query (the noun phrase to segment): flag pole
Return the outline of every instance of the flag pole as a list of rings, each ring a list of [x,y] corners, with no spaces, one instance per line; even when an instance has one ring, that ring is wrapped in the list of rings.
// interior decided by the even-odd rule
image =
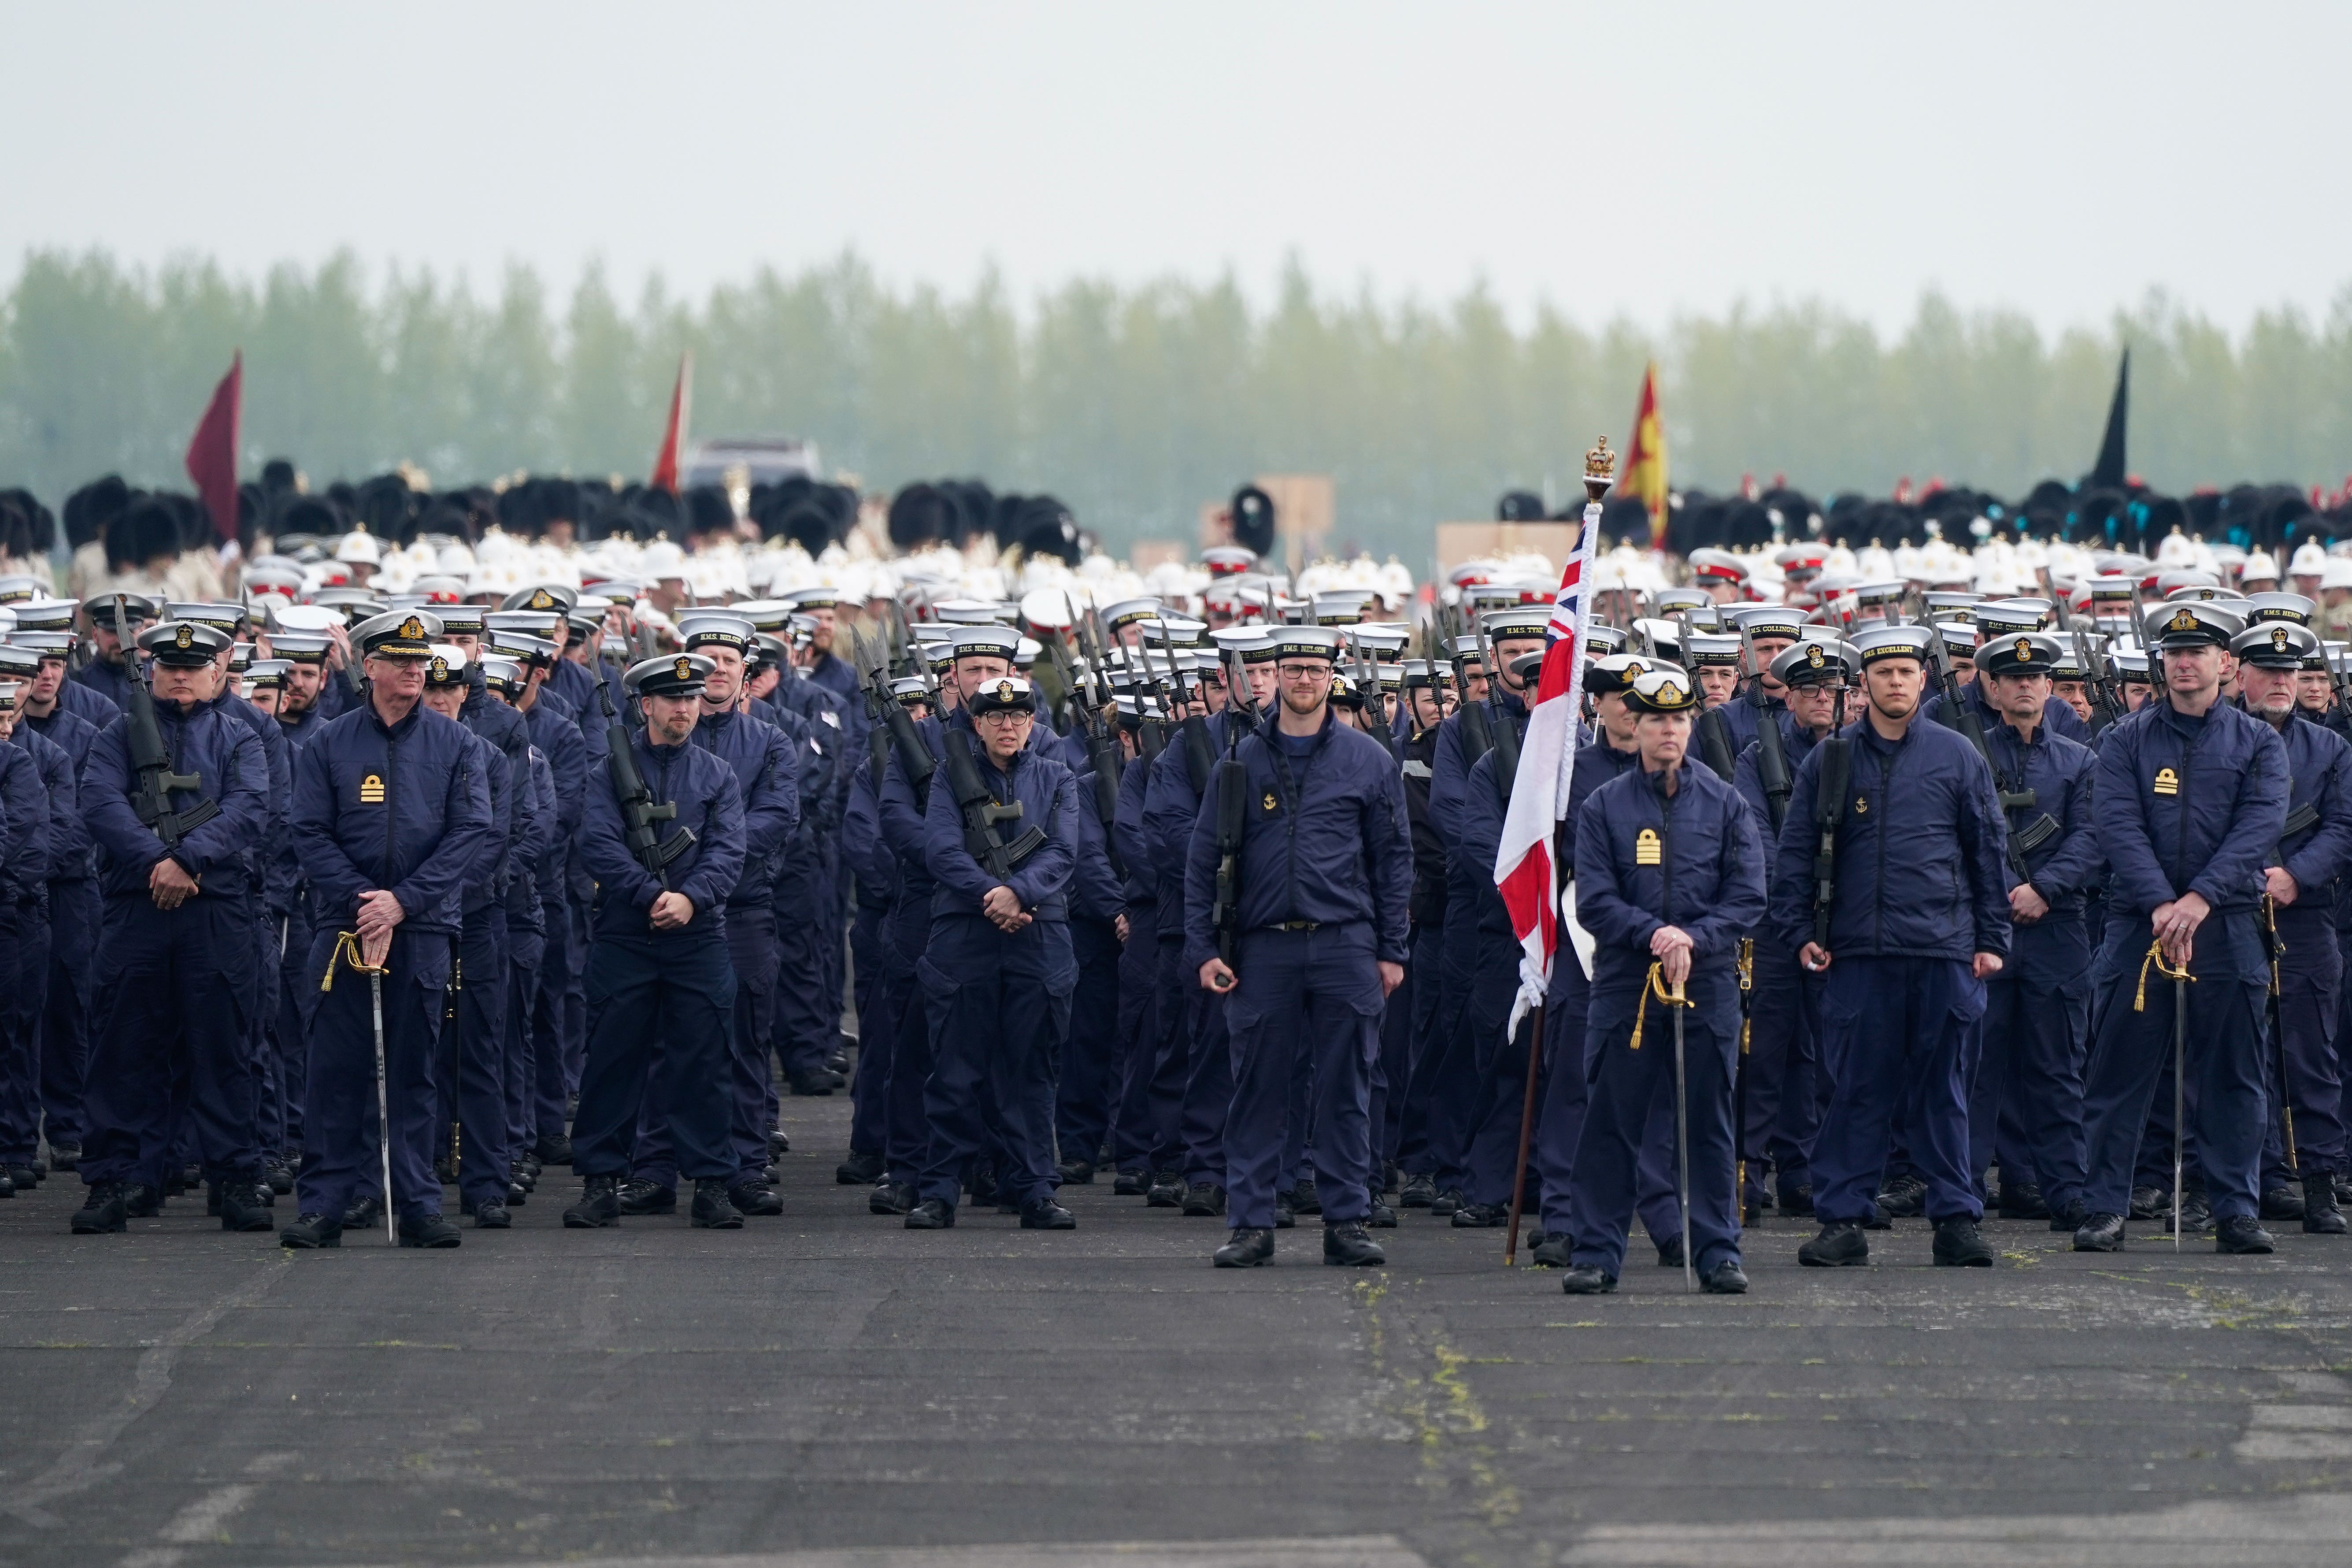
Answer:
[[[1506,1268],[1515,1267],[1517,1247],[1524,1208],[1526,1172],[1534,1124],[1545,1028],[1545,1008],[1539,1000],[1534,1006],[1507,1237]],[[1587,455],[1584,482],[1588,496],[1576,556],[1567,565],[1573,572],[1580,562],[1589,564],[1601,514],[1601,499],[1612,483],[1614,461],[1604,435]],[[1580,661],[1589,600],[1580,590],[1571,658]],[[1566,757],[1572,756],[1579,716],[1572,709],[1581,681],[1570,679]],[[1556,901],[1559,879],[1555,868],[1548,896]],[[1565,772],[1560,763],[1539,758],[1537,765],[1549,765]],[[1532,751],[1522,752],[1522,767],[1528,756],[1538,754]]]

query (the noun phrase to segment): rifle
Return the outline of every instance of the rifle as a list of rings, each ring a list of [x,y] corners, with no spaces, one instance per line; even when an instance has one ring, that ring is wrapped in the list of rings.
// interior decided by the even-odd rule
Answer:
[[[631,746],[631,732],[617,713],[610,693],[609,681],[597,682],[600,701],[607,721],[608,771],[624,822],[624,840],[637,861],[658,880],[663,891],[669,891],[668,866],[698,840],[692,827],[681,826],[667,841],[659,840],[655,824],[677,818],[676,803],[656,804],[636,764]]]
[[[1353,637],[1358,683],[1362,699],[1374,721],[1373,732],[1397,761],[1402,762],[1402,751],[1393,725],[1386,711],[1384,689],[1380,679],[1378,659],[1368,659],[1360,635]]]
[[[1748,627],[1743,622],[1739,631],[1743,650],[1752,675],[1758,714],[1759,777],[1776,840],[1785,818],[1794,785],[1778,721],[1771,710],[1763,705],[1762,680],[1765,669]]]
[[[1000,805],[981,775],[971,733],[952,727],[946,731],[944,750],[948,780],[965,824],[965,847],[998,883],[1008,883],[1013,873],[1046,840],[1044,827],[1031,824],[1008,846],[997,832],[997,823],[1022,820],[1024,809],[1019,801]]]
[[[138,819],[157,835],[168,851],[175,851],[186,835],[219,816],[220,807],[216,800],[205,799],[185,811],[173,811],[169,798],[173,791],[199,791],[203,785],[200,773],[173,773],[171,756],[163,741],[152,690],[127,627],[127,596],[117,594],[114,610],[115,626],[127,675],[126,749],[134,777],[130,799]]]
[[[1216,764],[1213,776],[1217,864],[1212,906],[1212,921],[1221,961],[1230,969],[1235,965],[1238,937],[1238,862],[1245,830],[1248,788],[1246,766],[1238,758],[1238,747],[1244,725],[1255,734],[1261,721],[1248,687],[1244,663],[1237,649],[1227,648],[1229,694],[1226,755]]]
[[[2095,734],[2123,717],[2126,711],[2113,668],[2106,660],[2104,653],[2078,626],[2071,631],[2079,661],[2082,666],[2100,721],[2092,727]]]
[[[1215,762],[1214,747],[1204,717],[1187,712],[1177,726],[1184,745],[1183,759],[1195,795],[1205,795]],[[1185,682],[1182,660],[1175,647],[1164,618],[1154,617],[1160,627],[1164,652],[1180,706],[1188,710],[1193,701],[1193,689]]]
[[[1481,617],[1477,629],[1487,673],[1486,714],[1482,715],[1487,725],[1491,748],[1495,752],[1494,773],[1499,799],[1507,806],[1519,762],[1519,739],[1515,726],[1500,712],[1496,694],[1500,683],[1501,672],[1492,641]],[[1475,764],[1475,755],[1466,760]]]
[[[2282,994],[2280,963],[2284,945],[2277,931],[2275,901],[2266,891],[2262,902],[2263,926],[2270,968],[2270,982],[2266,1002],[2267,1025],[2276,1053],[2279,1105],[2284,1152],[2289,1172],[2301,1175],[2288,1088],[2288,1058],[2280,1011]],[[2317,816],[2315,806],[2307,802],[2304,809],[2310,812],[2315,824]],[[2287,833],[2297,830],[2291,819]],[[2283,849],[2276,858],[2284,859]]]
[[[1096,812],[1103,830],[1105,845],[1114,873],[1124,882],[1127,873],[1115,842],[1114,827],[1122,761],[1116,738],[1102,709],[1090,700],[1086,689],[1092,679],[1091,668],[1086,681],[1077,680],[1073,670],[1066,679],[1068,699],[1078,721],[1089,761],[1091,788]],[[1056,642],[1055,647],[1057,668],[1069,670],[1070,665]]]
[[[919,807],[926,802],[929,781],[935,768],[934,761],[905,708],[884,686],[883,667],[877,662],[863,682],[870,716],[887,739],[888,750],[869,743],[877,799],[888,755],[895,753]]]
[[[2033,811],[2037,803],[2034,791],[2011,789],[2003,772],[1993,758],[1972,700],[1961,693],[1952,673],[1941,630],[1931,623],[1927,626],[1931,659],[1950,725],[1967,738],[1986,763],[1995,784],[1999,802],[2004,812],[2004,852],[2011,871],[2021,884],[2032,880],[2024,857],[2059,831],[2059,825],[2044,811],[2023,829],[2010,830],[2006,814],[2011,810]]]
[[[1815,857],[1812,942],[1827,952],[1834,890],[1836,837],[1843,820],[1851,777],[1851,741],[1834,731],[1816,746],[1822,756],[1817,778],[1816,821],[1819,835]]]

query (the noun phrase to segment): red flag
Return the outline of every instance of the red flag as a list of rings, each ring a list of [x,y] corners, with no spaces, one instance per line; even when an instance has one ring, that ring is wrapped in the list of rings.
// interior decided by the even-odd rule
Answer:
[[[690,399],[691,354],[683,353],[670,407],[667,428],[657,452],[649,483],[651,488],[667,490],[676,495],[679,488],[679,458],[686,433]]]
[[[225,542],[237,538],[238,510],[236,460],[241,418],[241,351],[215,392],[194,432],[184,457],[184,468],[194,483],[220,538]]]
[[[1629,442],[1618,493],[1641,499],[1650,511],[1652,549],[1664,549],[1669,520],[1666,448],[1657,388],[1657,374],[1654,362],[1647,366],[1639,398],[1633,434]]]

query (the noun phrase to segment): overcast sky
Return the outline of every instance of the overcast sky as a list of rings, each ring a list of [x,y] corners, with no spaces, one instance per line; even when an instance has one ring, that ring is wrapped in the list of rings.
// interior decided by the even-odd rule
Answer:
[[[1898,327],[1930,286],[1969,306],[2016,305],[2050,328],[2097,322],[2157,286],[2232,327],[2281,302],[2321,315],[2352,271],[2352,168],[2341,79],[2352,51],[2352,5],[723,5],[484,4],[158,5],[0,0],[0,56],[12,63],[0,185],[0,278],[31,247],[102,246],[141,263],[196,250],[247,273],[351,247],[372,262],[428,263],[488,283],[513,259],[565,286],[594,255],[628,288],[653,268],[692,294],[768,264],[790,270],[855,247],[889,279],[963,289],[992,261],[1023,297],[1072,277],[1236,276],[1262,300],[1292,252],[1323,283],[1435,300],[1483,278],[1518,313],[1545,299],[1588,324],[1622,313],[1649,325],[1745,300],[1815,297]]]

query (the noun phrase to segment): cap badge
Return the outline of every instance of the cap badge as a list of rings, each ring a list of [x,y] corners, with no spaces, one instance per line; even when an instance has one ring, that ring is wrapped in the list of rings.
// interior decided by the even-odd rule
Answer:
[[[445,657],[435,656],[430,662],[430,675],[436,680],[446,680],[448,674],[448,667]]]
[[[996,695],[999,700],[1011,700],[1014,693],[1010,679],[1001,679],[996,685]]]
[[[176,647],[184,649],[190,647],[192,644],[192,630],[190,626],[184,625],[177,628],[174,640]]]
[[[2273,626],[2271,636],[2272,644],[2275,651],[2283,653],[2286,651],[2288,647],[2288,635],[2283,624]]]
[[[683,681],[692,679],[693,668],[690,659],[681,655],[675,662],[676,678]]]
[[[2014,643],[2015,657],[2021,662],[2031,662],[2033,656],[2033,650],[2029,639],[2021,636]]]
[[[1636,834],[1634,859],[1637,866],[1658,866],[1662,864],[1662,843],[1654,829],[1644,827]]]
[[[1623,673],[1625,679],[1629,684],[1636,678],[1647,672],[1647,667],[1637,658],[1628,659]]]
[[[424,634],[421,621],[413,615],[402,623],[399,634],[402,637],[412,641],[421,639]]]
[[[543,611],[552,609],[554,602],[551,596],[543,589],[534,592],[529,606],[535,610]]]
[[[2152,794],[2168,796],[2178,795],[2179,784],[2176,773],[2170,767],[2163,767],[2158,772],[2152,784]]]
[[[1661,705],[1678,706],[1685,700],[1685,692],[1679,685],[1670,680],[1661,684],[1657,689],[1656,700]]]
[[[2200,629],[2200,624],[2193,613],[2183,607],[2168,621],[2166,630],[2173,632],[2193,632]]]
[[[1824,667],[1825,659],[1822,646],[1817,642],[1807,645],[1807,661],[1810,668],[1818,668]]]

